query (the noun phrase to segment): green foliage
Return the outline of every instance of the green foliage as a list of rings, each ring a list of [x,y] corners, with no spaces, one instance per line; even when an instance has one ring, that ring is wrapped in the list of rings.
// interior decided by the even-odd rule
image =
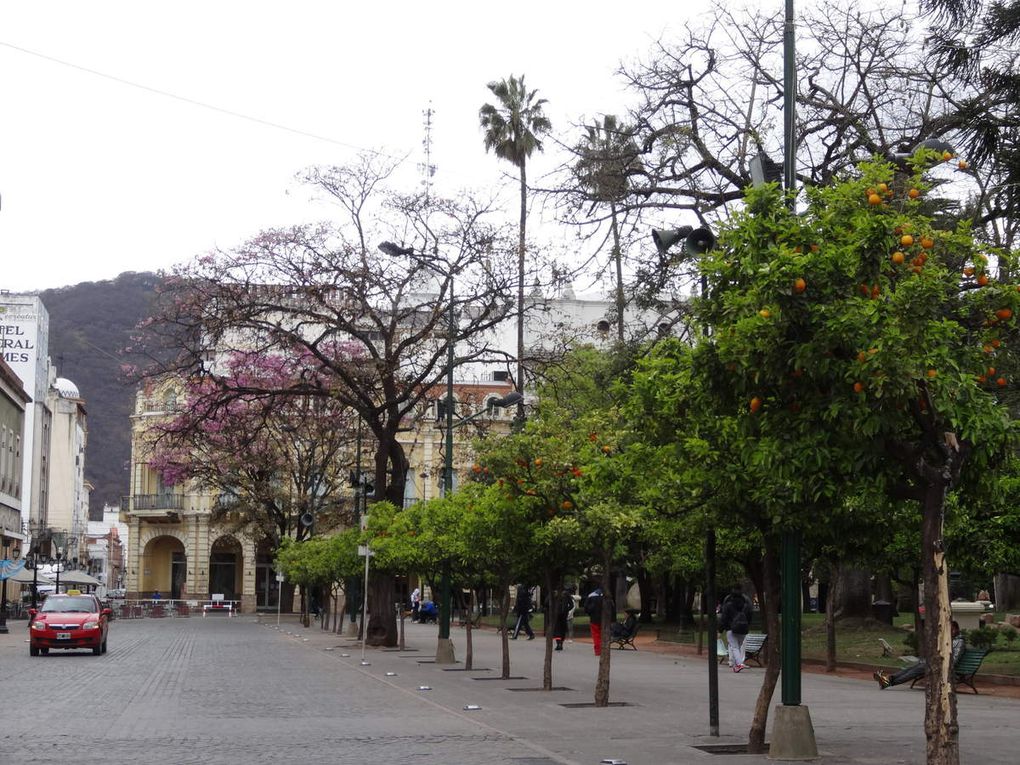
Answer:
[[[314,537],[298,542],[291,538],[283,538],[276,554],[275,564],[277,569],[284,574],[287,580],[306,587],[318,585],[330,585],[340,582],[349,577],[358,575],[361,569],[361,560],[357,554],[358,535],[356,531],[349,530],[334,535]]]
[[[967,631],[965,637],[967,644],[974,648],[990,650],[995,643],[997,638],[997,633],[983,626],[979,628]]]

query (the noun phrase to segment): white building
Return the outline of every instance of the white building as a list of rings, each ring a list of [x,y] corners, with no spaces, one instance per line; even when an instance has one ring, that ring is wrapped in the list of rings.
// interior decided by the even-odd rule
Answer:
[[[32,400],[25,405],[25,430],[22,448],[21,512],[23,525],[28,528],[30,522],[46,527],[48,482],[48,443],[50,420],[46,400],[49,383],[48,335],[49,331],[49,317],[45,307],[37,296],[0,292],[0,349],[3,359],[21,380],[25,391]]]
[[[89,487],[84,478],[85,452],[87,441],[87,414],[77,386],[69,380],[56,377],[51,367],[50,373],[52,382],[47,392],[46,403],[50,414],[49,455],[46,464],[49,476],[47,528],[66,533],[63,554],[67,560],[83,565],[87,559],[85,540],[88,521]]]

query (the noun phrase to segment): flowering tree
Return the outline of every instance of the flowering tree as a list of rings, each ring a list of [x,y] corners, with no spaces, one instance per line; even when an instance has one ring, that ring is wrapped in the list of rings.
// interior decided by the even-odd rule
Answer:
[[[455,366],[482,358],[503,358],[485,343],[486,333],[513,313],[511,264],[505,231],[488,224],[489,208],[470,199],[451,201],[404,197],[385,191],[385,182],[394,167],[375,156],[353,166],[311,170],[305,178],[343,212],[339,223],[307,225],[265,232],[231,251],[214,251],[177,270],[167,281],[153,319],[147,323],[145,344],[154,363],[141,375],[201,380],[209,414],[229,409],[236,401],[330,401],[357,414],[371,446],[376,495],[401,506],[408,462],[398,435],[411,427],[446,374],[450,344],[456,344]],[[371,644],[396,644],[392,577],[385,573],[373,579],[368,639]],[[238,379],[223,361],[238,353],[298,360],[294,377]],[[452,333],[447,326],[451,311],[455,318]]]

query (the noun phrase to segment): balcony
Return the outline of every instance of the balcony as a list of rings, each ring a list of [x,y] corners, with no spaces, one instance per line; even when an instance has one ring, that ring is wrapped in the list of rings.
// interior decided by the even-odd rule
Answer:
[[[121,502],[121,508],[127,514],[149,522],[180,523],[180,512],[183,506],[183,494],[145,494],[123,496]]]

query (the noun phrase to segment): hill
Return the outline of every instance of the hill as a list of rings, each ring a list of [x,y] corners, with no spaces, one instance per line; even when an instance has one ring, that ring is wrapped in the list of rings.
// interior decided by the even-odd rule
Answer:
[[[147,317],[159,278],[155,274],[127,272],[112,280],[82,283],[68,287],[42,291],[40,295],[50,315],[49,353],[59,375],[72,381],[78,386],[88,414],[89,437],[86,451],[85,476],[95,487],[90,499],[90,518],[101,518],[103,503],[116,504],[129,488],[127,472],[130,458],[130,417],[134,399],[134,388],[121,380],[120,367],[125,360],[121,352],[130,345],[132,332],[139,321]]]

